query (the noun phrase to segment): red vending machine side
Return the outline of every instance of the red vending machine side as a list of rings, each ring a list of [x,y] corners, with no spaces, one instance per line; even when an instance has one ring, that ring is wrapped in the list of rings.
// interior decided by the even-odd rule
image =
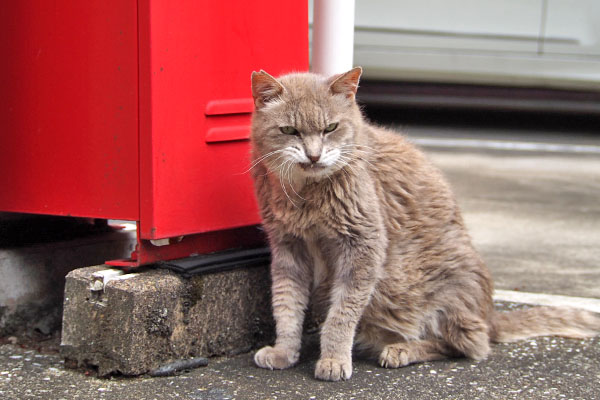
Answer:
[[[0,210],[47,214],[134,220],[138,222],[138,247],[131,260],[112,263],[128,267],[256,243],[259,237],[254,226],[260,223],[249,174],[249,125],[253,105],[250,88],[250,72],[264,69],[275,75],[308,69],[308,6],[306,1],[242,0],[223,2],[190,0],[88,1],[35,1],[10,3],[0,11],[0,51],[9,61],[0,65],[4,95],[0,99],[0,171],[0,186],[5,189],[0,197]]]
[[[183,0],[175,2],[166,0],[145,0],[139,2],[140,106],[140,241],[136,263],[143,263],[253,244],[260,238],[254,225],[260,223],[250,176],[245,172],[249,166],[249,127],[253,103],[250,87],[250,75],[253,70],[265,69],[275,74],[308,69],[308,8],[306,1],[279,1],[267,0],[226,2]],[[155,247],[157,240],[169,245]]]
[[[3,2],[0,8],[0,168],[0,211],[114,219],[139,220],[138,97],[138,13],[136,1],[110,1],[29,0]]]

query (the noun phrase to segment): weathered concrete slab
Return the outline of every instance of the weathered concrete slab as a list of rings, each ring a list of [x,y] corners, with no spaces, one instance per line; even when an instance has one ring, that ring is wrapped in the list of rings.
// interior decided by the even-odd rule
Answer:
[[[135,232],[122,231],[98,233],[88,232],[85,237],[68,238],[63,234],[63,241],[52,240],[52,236],[47,237],[45,242],[30,244],[22,244],[24,240],[51,224],[53,220],[43,219],[48,222],[40,227],[39,220],[19,220],[15,218],[10,222],[19,235],[14,233],[11,238],[6,238],[12,231],[6,221],[2,222],[3,229],[0,235],[0,317],[0,336],[17,335],[34,329],[44,334],[48,334],[60,328],[61,323],[65,276],[72,269],[103,263],[108,259],[127,258],[135,246]],[[65,226],[65,219],[61,219],[59,226]],[[14,240],[15,236],[19,236],[19,240]],[[68,224],[68,229],[74,228]]]
[[[106,265],[73,270],[67,275],[66,282],[61,351],[68,365],[77,366],[96,367],[100,376],[115,373],[130,375],[143,374],[175,360],[199,356],[230,355],[248,351],[257,345],[272,340],[272,322],[270,302],[270,283],[267,266],[262,266],[197,276],[187,279],[166,270],[153,269],[108,281],[100,291],[93,290],[95,283],[94,273],[107,269]]]

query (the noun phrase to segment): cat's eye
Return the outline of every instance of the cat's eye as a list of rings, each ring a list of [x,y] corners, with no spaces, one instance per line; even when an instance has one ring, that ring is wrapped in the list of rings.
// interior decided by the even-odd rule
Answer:
[[[338,123],[331,123],[324,129],[324,133],[328,133],[332,132],[337,129],[338,125]]]
[[[284,126],[279,128],[282,133],[289,135],[295,135],[299,134],[298,130],[295,128],[291,126]]]

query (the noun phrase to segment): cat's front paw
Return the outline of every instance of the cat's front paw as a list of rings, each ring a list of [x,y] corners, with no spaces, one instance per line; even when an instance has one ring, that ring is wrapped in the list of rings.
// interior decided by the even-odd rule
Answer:
[[[295,364],[299,357],[299,353],[283,347],[277,347],[265,346],[256,353],[254,357],[255,364],[261,368],[274,369],[285,369]]]
[[[352,374],[352,364],[351,360],[341,360],[328,358],[324,359],[320,359],[317,363],[315,371],[315,377],[320,380],[333,381],[346,380],[350,378]]]

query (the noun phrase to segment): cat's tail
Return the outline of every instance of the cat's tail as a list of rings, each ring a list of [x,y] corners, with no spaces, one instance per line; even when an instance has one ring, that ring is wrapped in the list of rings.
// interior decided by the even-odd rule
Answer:
[[[538,336],[558,336],[570,338],[588,338],[600,334],[600,316],[591,312],[577,309],[557,307],[535,307],[527,309],[505,312],[495,312],[491,322],[490,339],[494,342],[512,342]]]

